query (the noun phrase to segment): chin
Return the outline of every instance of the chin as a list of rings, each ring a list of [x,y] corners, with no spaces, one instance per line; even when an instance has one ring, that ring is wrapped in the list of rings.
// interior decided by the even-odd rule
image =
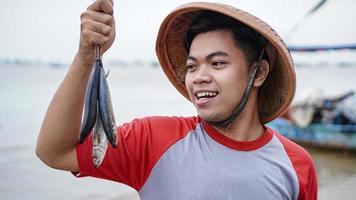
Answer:
[[[219,114],[217,113],[211,113],[198,111],[198,113],[199,117],[205,121],[218,121],[223,119],[219,116]]]
[[[232,113],[233,112],[227,112],[227,110],[220,110],[222,109],[217,110],[201,109],[197,109],[197,114],[198,112],[199,117],[205,121],[219,121],[224,120],[229,117]]]

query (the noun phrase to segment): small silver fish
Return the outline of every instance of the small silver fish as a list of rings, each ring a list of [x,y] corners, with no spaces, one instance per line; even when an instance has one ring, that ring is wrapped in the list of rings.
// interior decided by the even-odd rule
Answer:
[[[99,92],[99,112],[105,132],[107,138],[111,145],[115,148],[117,145],[117,129],[114,114],[110,93],[104,70],[102,66],[100,71]]]
[[[95,63],[93,65],[91,73],[89,78],[85,96],[84,109],[83,119],[81,127],[79,139],[79,143],[81,143],[85,140],[92,130],[94,126],[98,112],[96,111],[98,110],[97,105],[99,89],[100,69],[99,65],[101,62],[98,58]]]
[[[93,149],[92,153],[93,159],[93,163],[95,167],[99,167],[104,159],[109,143],[115,148],[117,147],[117,129],[115,121],[111,98],[109,89],[102,63],[100,56],[100,46],[96,46],[96,60],[89,78],[87,89],[85,97],[84,111],[84,115],[79,138],[79,143],[83,142],[91,132],[94,126],[93,135]]]
[[[105,134],[102,123],[101,118],[99,114],[97,114],[97,118],[96,123],[94,127],[93,138],[93,163],[96,168],[98,168],[101,164],[105,156],[107,150],[108,144],[108,140]]]

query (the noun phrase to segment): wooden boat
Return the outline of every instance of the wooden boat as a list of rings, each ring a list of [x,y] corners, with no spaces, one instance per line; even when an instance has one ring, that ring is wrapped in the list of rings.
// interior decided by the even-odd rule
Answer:
[[[277,131],[286,137],[298,143],[327,148],[343,149],[348,150],[356,150],[356,125],[345,125],[331,124],[313,123],[303,129],[295,125],[289,120],[283,118],[279,118],[266,125]]]

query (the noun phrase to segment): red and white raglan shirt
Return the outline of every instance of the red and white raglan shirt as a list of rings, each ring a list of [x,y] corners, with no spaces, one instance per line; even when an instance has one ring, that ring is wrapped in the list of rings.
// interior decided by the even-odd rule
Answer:
[[[238,142],[227,137],[217,131],[198,117],[147,117],[142,119],[137,119],[118,127],[118,146],[115,150],[110,144],[105,157],[99,168],[95,168],[92,161],[92,136],[83,143],[76,146],[78,160],[80,172],[75,173],[77,177],[91,176],[115,181],[126,184],[137,190],[142,200],[214,200],[218,199],[231,200],[235,199],[244,200],[262,199],[267,200],[289,199],[294,200],[300,199],[311,200],[317,199],[317,181],[315,169],[310,155],[302,148],[266,126],[265,133],[258,139],[248,142]]]

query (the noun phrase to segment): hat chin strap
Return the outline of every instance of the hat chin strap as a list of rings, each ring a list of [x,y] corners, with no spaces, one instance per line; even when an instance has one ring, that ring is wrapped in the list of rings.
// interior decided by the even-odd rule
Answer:
[[[241,100],[240,102],[234,111],[230,116],[225,119],[218,121],[205,121],[211,125],[218,127],[229,128],[229,127],[236,118],[240,115],[244,108],[248,100],[248,98],[251,92],[254,81],[256,78],[256,76],[261,64],[262,57],[264,53],[264,49],[263,48],[259,56],[258,61],[256,64],[256,66],[252,72],[252,73],[249,78],[248,83]]]

